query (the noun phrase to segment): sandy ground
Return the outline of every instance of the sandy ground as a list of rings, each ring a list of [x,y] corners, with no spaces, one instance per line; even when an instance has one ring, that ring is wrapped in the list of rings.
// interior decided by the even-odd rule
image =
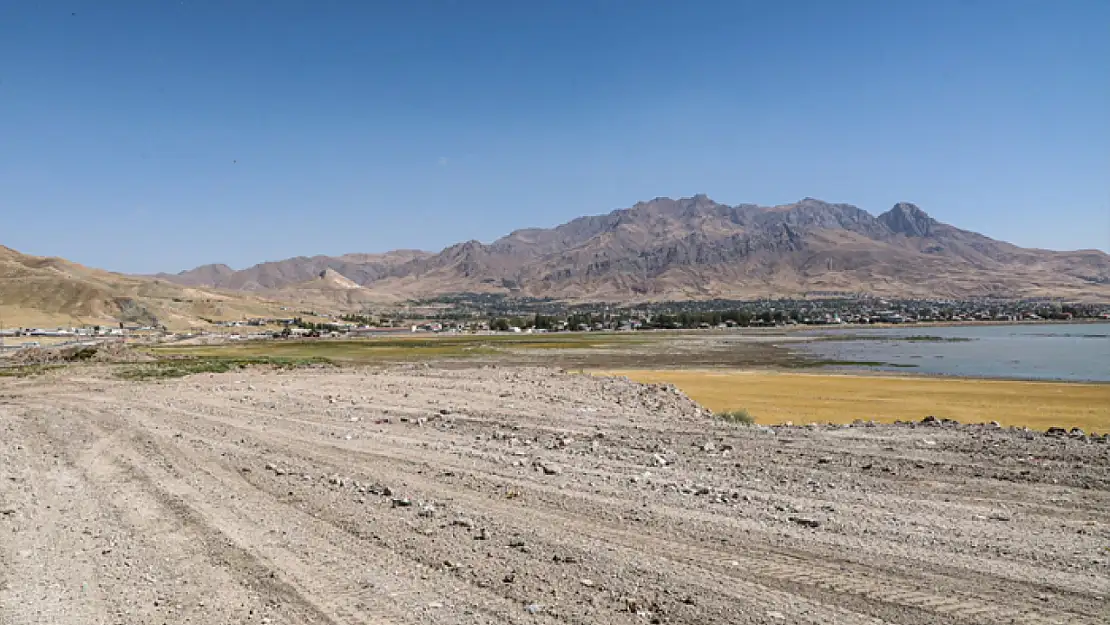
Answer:
[[[965,426],[782,428],[742,427],[715,421],[675,389],[538,369],[443,370],[413,367],[388,370],[245,371],[153,383],[116,382],[92,368],[0,381],[0,624],[61,624],[680,623],[944,624],[949,623],[1106,623],[1110,613],[1110,445],[1085,439]]]

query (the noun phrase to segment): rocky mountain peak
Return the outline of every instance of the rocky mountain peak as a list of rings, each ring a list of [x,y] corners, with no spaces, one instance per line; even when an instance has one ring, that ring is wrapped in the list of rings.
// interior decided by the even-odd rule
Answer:
[[[700,194],[677,198],[659,197],[608,213],[578,217],[556,227],[520,229],[487,245],[475,240],[460,242],[436,254],[360,255],[302,258],[263,264],[219,278],[228,268],[202,268],[185,277],[172,275],[166,279],[244,290],[262,290],[302,284],[318,298],[321,291],[345,304],[362,297],[362,292],[342,292],[343,277],[381,296],[394,299],[452,293],[499,293],[572,300],[632,299],[647,295],[664,298],[763,296],[769,294],[876,292],[903,294],[1019,293],[1022,282],[1014,276],[1032,266],[1053,267],[1051,281],[1029,272],[1028,284],[1067,283],[1074,294],[1110,293],[1110,256],[1097,254],[1078,262],[1076,256],[1023,249],[936,221],[912,203],[899,203],[877,217],[857,206],[807,197],[793,203],[771,206],[721,204]]]
[[[914,204],[906,202],[899,202],[889,210],[878,217],[879,221],[892,231],[910,237],[928,237],[932,233],[937,222],[924,211]]]
[[[345,289],[356,289],[361,288],[360,285],[349,279],[334,269],[329,267],[319,273],[320,280],[330,286]]]

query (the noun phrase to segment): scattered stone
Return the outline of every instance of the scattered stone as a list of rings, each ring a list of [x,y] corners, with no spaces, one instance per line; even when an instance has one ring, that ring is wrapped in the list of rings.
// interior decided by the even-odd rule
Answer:
[[[556,464],[545,463],[541,465],[542,470],[545,475],[558,475],[562,473],[562,468]]]
[[[545,606],[541,604],[536,603],[532,603],[525,606],[525,610],[530,614],[539,614],[545,610]]]
[[[817,462],[819,464],[828,464],[832,463],[833,459],[834,458],[830,457],[826,456],[826,457],[819,458]]]
[[[413,503],[407,498],[395,498],[391,500],[391,507],[410,507]]]
[[[765,613],[767,617],[778,620],[785,620],[786,616],[780,612],[776,611],[769,611]]]
[[[475,538],[479,540],[485,541],[490,539],[490,534],[487,528],[482,528],[478,534]]]
[[[590,587],[594,587],[595,584],[593,580],[586,578],[580,580],[580,584],[583,586]]]
[[[469,529],[471,529],[474,527],[474,523],[471,519],[463,517],[459,517],[452,521],[452,525]]]
[[[418,516],[425,518],[430,518],[434,517],[436,513],[436,509],[434,505],[430,504],[426,504],[421,506],[419,511]]]
[[[653,454],[652,458],[655,465],[659,467],[664,467],[668,465],[669,461],[663,456],[659,454]]]
[[[1004,513],[999,512],[995,512],[989,516],[990,520],[1000,521],[1007,522],[1011,520],[1010,516]]]
[[[792,516],[788,518],[790,521],[805,527],[813,528],[817,528],[820,526],[820,522],[818,520],[806,517]]]
[[[1074,427],[1070,430],[1069,435],[1073,438],[1082,438],[1086,436],[1085,431],[1078,427]]]
[[[709,441],[699,446],[701,451],[706,453],[710,453],[715,452],[717,448],[714,442]]]
[[[504,576],[502,581],[505,583],[510,584],[515,582],[515,572],[510,572]]]
[[[922,425],[933,426],[940,426],[940,421],[935,416],[929,415],[922,419],[921,422]]]
[[[1053,426],[1048,428],[1045,433],[1046,436],[1065,436],[1068,432],[1065,428]]]

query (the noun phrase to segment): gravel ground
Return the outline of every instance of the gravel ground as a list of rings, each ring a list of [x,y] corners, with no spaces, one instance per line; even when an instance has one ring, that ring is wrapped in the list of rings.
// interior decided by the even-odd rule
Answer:
[[[534,369],[447,370],[403,366],[387,370],[246,371],[148,383],[120,382],[94,368],[0,381],[0,624],[218,623],[323,624],[418,623],[903,623],[1104,623],[1110,620],[1110,445],[1087,438],[944,424],[772,429],[720,423],[673,388]]]

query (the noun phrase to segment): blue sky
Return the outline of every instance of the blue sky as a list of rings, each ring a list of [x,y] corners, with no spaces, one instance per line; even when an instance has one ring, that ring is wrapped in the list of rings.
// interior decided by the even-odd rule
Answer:
[[[212,261],[240,267],[290,256],[412,248],[435,249],[470,238],[488,241],[519,227],[548,226],[656,197],[704,194],[724,203],[784,204],[808,196],[856,204],[876,214],[903,200],[915,202],[938,219],[1019,244],[1055,248],[1110,248],[1110,2],[1102,0],[882,1],[456,0],[395,2],[280,0],[53,0],[49,2],[0,2],[0,243],[28,253],[63,256],[89,265],[130,272],[176,271]]]

